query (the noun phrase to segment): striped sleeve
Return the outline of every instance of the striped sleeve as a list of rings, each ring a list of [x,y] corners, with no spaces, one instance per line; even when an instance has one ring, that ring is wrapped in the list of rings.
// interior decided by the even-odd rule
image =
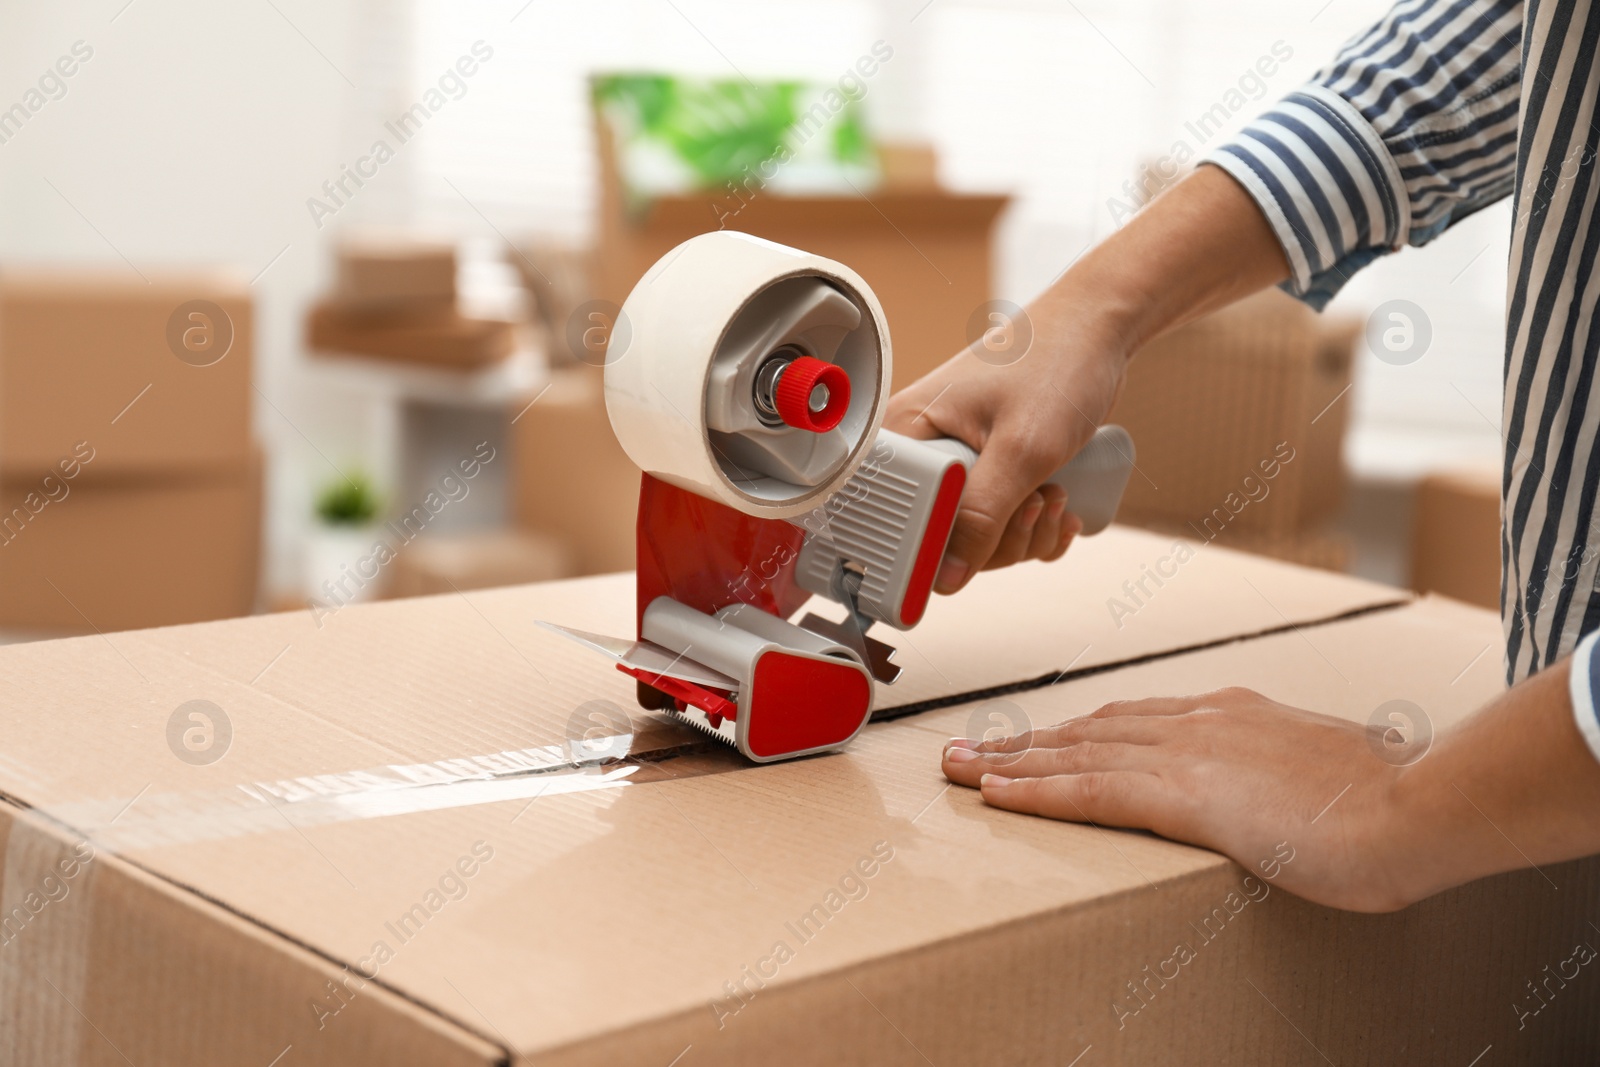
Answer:
[[[1598,631],[1590,634],[1580,641],[1571,657],[1569,681],[1569,689],[1576,723],[1592,754],[1600,761],[1600,719],[1597,715],[1596,699],[1600,689],[1600,665],[1595,654],[1600,635]]]
[[[1519,90],[1522,3],[1501,0],[1402,0],[1383,20],[1353,40],[1307,84],[1201,159],[1222,168],[1248,191],[1276,231],[1292,270],[1285,288],[1320,310],[1354,273],[1382,254],[1429,241],[1452,224],[1511,192],[1515,162]]]

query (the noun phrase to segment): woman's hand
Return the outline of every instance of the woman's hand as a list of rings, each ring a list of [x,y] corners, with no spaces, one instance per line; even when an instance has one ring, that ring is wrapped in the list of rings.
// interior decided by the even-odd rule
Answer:
[[[1570,660],[1564,660],[1520,683],[1421,750],[1394,750],[1376,728],[1279,704],[1247,689],[1226,689],[1200,696],[1119,702],[1048,728],[986,743],[954,738],[943,752],[943,769],[951,781],[981,789],[986,804],[1075,822],[1143,829],[1224,853],[1249,870],[1292,849],[1293,862],[1282,862],[1274,883],[1317,903],[1358,911],[1392,911],[1447,888],[1498,872],[1600,853],[1600,769],[1577,725],[1569,692]]]
[[[1095,328],[1092,317],[1073,314],[1069,301],[1048,293],[1025,312],[1034,341],[1014,362],[985,361],[980,341],[891,398],[884,424],[886,428],[917,438],[954,437],[980,452],[961,499],[957,522],[934,588],[943,594],[958,590],[975,570],[1003,566],[1030,558],[1052,560],[1063,554],[1082,524],[1066,511],[1066,492],[1044,480],[1082,447],[1106,416],[1120,391],[1127,354],[1112,330]]]
[[[1119,393],[1128,360],[1141,345],[1162,332],[1286,277],[1289,266],[1273,232],[1253,200],[1228,175],[1215,167],[1199,167],[1072,266],[1027,309],[1018,334],[1031,336],[1020,352],[988,350],[982,339],[891,399],[884,426],[913,437],[955,436],[979,452],[934,589],[942,594],[957,591],[976,571],[1032,558],[1053,559],[1062,554],[1078,528],[1062,489],[1041,483],[1080,449],[1108,414]]]
[[[1251,690],[1234,688],[1192,697],[1120,701],[1055,726],[987,743],[954,738],[944,752],[943,769],[952,782],[981,789],[984,801],[992,806],[1069,821],[1145,829],[1226,854],[1248,869],[1280,853],[1280,843],[1292,851],[1293,861],[1283,864],[1274,884],[1319,903],[1359,911],[1394,911],[1415,899],[1396,823],[1401,817],[1394,793],[1402,770],[1374,753],[1367,726],[1279,704]]]

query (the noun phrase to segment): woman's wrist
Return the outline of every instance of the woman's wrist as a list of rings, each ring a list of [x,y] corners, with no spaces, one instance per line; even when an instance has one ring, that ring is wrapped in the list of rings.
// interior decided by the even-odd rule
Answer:
[[[1490,874],[1587,855],[1600,848],[1600,833],[1591,814],[1600,807],[1600,771],[1573,723],[1568,687],[1569,662],[1564,660],[1524,680],[1453,729],[1438,736],[1428,752],[1401,771],[1393,787],[1390,817],[1379,835],[1390,861],[1406,872],[1407,892],[1414,899]]]
[[[1036,311],[1056,321],[1070,320],[1073,329],[1130,357],[1142,345],[1174,327],[1287,278],[1288,264],[1276,236],[1254,200],[1230,177],[1215,167],[1199,167],[1070,267],[1035,303]]]
[[[1372,809],[1373,825],[1366,832],[1375,864],[1380,868],[1399,906],[1406,906],[1471,877],[1463,872],[1462,840],[1466,832],[1459,810],[1467,806],[1459,798],[1440,791],[1450,789],[1437,772],[1438,766],[1425,757],[1419,763],[1395,770],[1384,803]]]

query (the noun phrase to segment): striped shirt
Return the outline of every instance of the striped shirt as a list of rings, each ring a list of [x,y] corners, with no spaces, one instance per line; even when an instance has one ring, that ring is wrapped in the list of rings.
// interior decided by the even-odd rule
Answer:
[[[1403,0],[1379,22],[1353,40],[1307,84],[1204,158],[1233,175],[1258,203],[1281,241],[1293,272],[1285,287],[1319,310],[1354,272],[1387,252],[1426,243],[1451,225],[1509,194],[1515,209],[1507,294],[1504,374],[1502,516],[1502,610],[1508,683],[1555,663],[1600,623],[1600,515],[1595,514],[1600,478],[1600,402],[1595,377],[1600,337],[1593,314],[1600,296],[1600,225],[1593,217],[1600,191],[1594,164],[1600,135],[1594,111],[1600,91],[1600,4],[1575,0]]]

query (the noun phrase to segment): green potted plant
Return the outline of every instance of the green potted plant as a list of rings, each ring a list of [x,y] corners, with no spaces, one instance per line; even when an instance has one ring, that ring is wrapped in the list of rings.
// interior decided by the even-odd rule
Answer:
[[[315,502],[316,521],[308,542],[306,573],[307,594],[329,606],[373,598],[381,586],[380,568],[389,553],[374,551],[383,540],[380,534],[381,499],[371,480],[364,472],[356,471],[329,481],[318,491]]]

